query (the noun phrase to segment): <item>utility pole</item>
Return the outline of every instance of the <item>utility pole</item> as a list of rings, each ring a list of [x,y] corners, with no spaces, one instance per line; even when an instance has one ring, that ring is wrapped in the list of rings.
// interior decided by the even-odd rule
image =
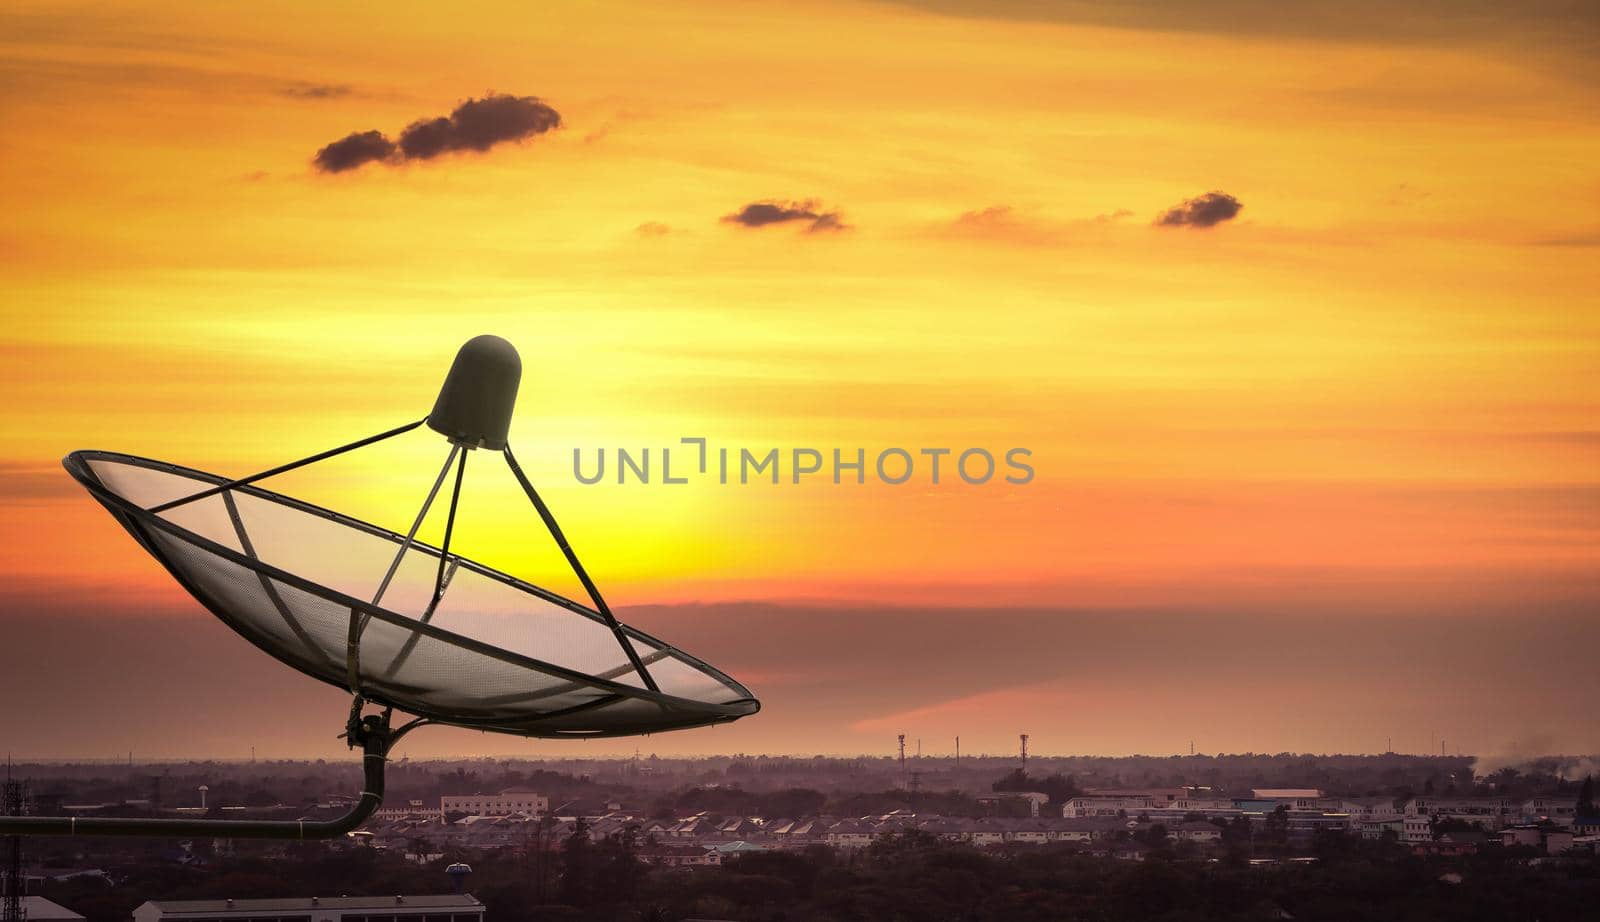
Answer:
[[[25,915],[22,905],[23,888],[21,839],[17,836],[9,836],[7,840],[7,860],[5,871],[3,902],[0,902],[0,919],[4,922],[23,922]],[[26,795],[23,783],[10,777],[8,765],[8,776],[3,789],[3,807],[6,816],[25,816]]]
[[[898,735],[898,758],[900,771],[902,778],[902,784],[904,787],[906,780],[906,755],[905,750],[906,734],[902,733]]]
[[[958,734],[955,738],[955,768],[959,770],[960,750],[960,738]]]

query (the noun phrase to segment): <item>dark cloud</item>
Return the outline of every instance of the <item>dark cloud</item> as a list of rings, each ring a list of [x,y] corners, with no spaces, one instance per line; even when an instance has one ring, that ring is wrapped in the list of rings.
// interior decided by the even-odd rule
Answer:
[[[1159,226],[1178,226],[1196,228],[1209,228],[1235,217],[1242,209],[1242,203],[1234,196],[1218,191],[1213,191],[1179,203],[1157,217],[1155,224]]]
[[[312,160],[316,169],[328,173],[338,173],[358,168],[369,162],[388,160],[394,156],[396,149],[394,143],[377,130],[370,130],[365,132],[353,133],[322,148]]]
[[[801,202],[764,201],[747,204],[740,211],[724,216],[721,221],[751,228],[758,228],[770,225],[793,222],[804,222],[808,224],[808,232],[838,231],[848,229],[838,211],[820,212],[817,202],[808,200]]]
[[[536,97],[492,94],[480,99],[469,99],[446,116],[417,120],[402,131],[397,143],[376,130],[350,135],[323,148],[312,161],[318,170],[331,173],[354,169],[373,161],[429,160],[450,152],[484,152],[501,143],[519,141],[545,133],[561,126],[561,117],[554,109]]]
[[[340,98],[352,95],[354,91],[352,86],[341,84],[324,84],[298,83],[283,88],[279,91],[281,95],[295,99],[312,100],[319,100]]]
[[[481,99],[470,99],[458,106],[449,116],[416,121],[403,131],[399,140],[400,151],[408,159],[430,159],[444,153],[456,151],[484,152],[496,144],[523,140],[552,130],[561,126],[561,117],[555,110],[536,97],[519,97],[507,95],[491,95]]]

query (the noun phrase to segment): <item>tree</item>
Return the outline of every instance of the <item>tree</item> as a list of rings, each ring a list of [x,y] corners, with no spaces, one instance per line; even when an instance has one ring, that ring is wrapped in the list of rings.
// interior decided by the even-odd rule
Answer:
[[[640,827],[636,824],[630,823],[617,832],[608,835],[599,850],[599,861],[595,876],[599,892],[607,900],[630,901],[635,895],[645,867],[638,859],[638,838]]]
[[[1288,811],[1285,805],[1281,804],[1265,817],[1264,824],[1264,838],[1270,843],[1276,846],[1286,847],[1288,842]]]
[[[1029,791],[1033,789],[1032,782],[1022,768],[1014,768],[999,779],[992,783],[991,789],[996,792],[1012,792]]]
[[[1588,774],[1581,785],[1576,805],[1576,813],[1577,817],[1589,818],[1600,816],[1600,810],[1597,810],[1593,797],[1594,793],[1593,776]]]
[[[586,905],[591,897],[594,881],[594,863],[588,823],[581,817],[575,821],[572,832],[562,843],[562,863],[561,896],[563,902],[576,906]]]

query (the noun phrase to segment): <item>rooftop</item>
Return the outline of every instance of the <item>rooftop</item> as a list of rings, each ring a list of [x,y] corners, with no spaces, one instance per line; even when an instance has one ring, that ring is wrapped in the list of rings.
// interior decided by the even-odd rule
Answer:
[[[83,922],[84,916],[43,897],[34,895],[20,897],[25,918],[39,922]]]
[[[214,914],[232,911],[267,912],[309,911],[319,908],[350,910],[367,909],[392,909],[398,906],[421,908],[480,909],[482,904],[470,894],[443,894],[438,895],[311,897],[266,899],[212,900],[150,900],[144,905],[153,905],[166,914]]]

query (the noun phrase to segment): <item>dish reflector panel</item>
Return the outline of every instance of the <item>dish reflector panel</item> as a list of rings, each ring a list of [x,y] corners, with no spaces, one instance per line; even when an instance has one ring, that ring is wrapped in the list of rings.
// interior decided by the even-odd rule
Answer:
[[[239,634],[299,671],[377,702],[442,723],[535,737],[619,736],[686,728],[728,721],[757,712],[759,704],[745,687],[701,661],[633,628],[621,627],[660,691],[648,690],[600,612],[454,554],[446,556],[444,592],[430,617],[423,618],[434,595],[441,550],[413,541],[377,606],[370,602],[406,538],[390,531],[256,486],[242,484],[156,513],[149,509],[230,481],[218,476],[153,460],[97,450],[69,454],[63,464],[191,594]]]

